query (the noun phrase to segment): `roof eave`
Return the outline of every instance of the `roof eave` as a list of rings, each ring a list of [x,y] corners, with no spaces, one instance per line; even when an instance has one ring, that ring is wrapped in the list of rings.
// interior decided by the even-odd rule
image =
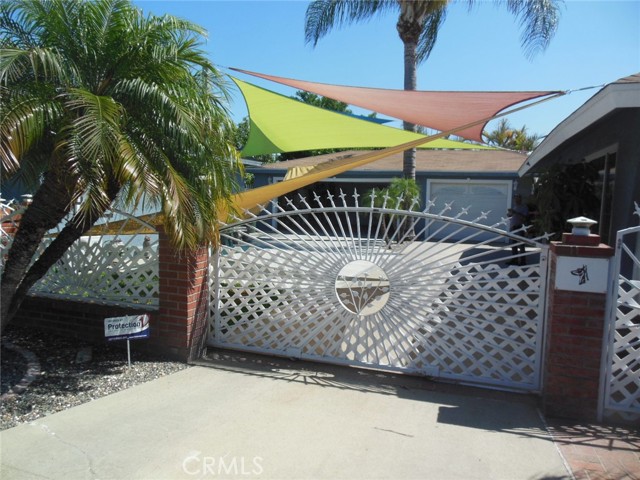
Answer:
[[[526,160],[518,171],[518,175],[521,177],[533,170],[538,163],[571,138],[600,119],[619,108],[629,108],[640,107],[640,83],[614,83],[606,86],[592,97],[568,117],[555,127]]]

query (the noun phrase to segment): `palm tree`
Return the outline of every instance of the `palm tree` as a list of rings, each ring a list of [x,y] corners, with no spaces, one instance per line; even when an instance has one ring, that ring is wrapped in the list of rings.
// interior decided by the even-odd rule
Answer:
[[[0,154],[4,181],[20,175],[38,186],[31,204],[24,213],[2,271],[1,302],[2,329],[12,319],[29,290],[82,234],[88,231],[114,202],[131,209],[142,202],[156,207],[164,214],[164,230],[178,248],[190,248],[202,242],[215,241],[219,209],[228,209],[228,200],[235,187],[235,174],[239,165],[231,134],[232,125],[225,108],[226,84],[199,47],[204,30],[192,23],[170,16],[145,16],[126,0],[4,0],[0,5]],[[66,219],[58,236],[30,267],[31,261],[46,232]]]
[[[374,16],[392,11],[399,12],[396,28],[404,46],[404,90],[416,90],[417,80],[417,65],[426,60],[434,47],[439,29],[444,20],[450,0],[313,0],[306,11],[305,30],[306,41],[314,45],[335,26],[368,20]],[[559,16],[559,8],[564,0],[507,0],[503,2],[523,27],[521,42],[527,56],[531,56],[548,45],[557,28]],[[404,152],[403,173],[406,178],[415,178],[415,149]],[[415,131],[415,125],[404,121],[404,129]],[[474,0],[468,0],[471,5]]]
[[[485,140],[488,144],[508,148],[512,141],[514,136],[514,131],[510,125],[507,118],[501,118],[497,126],[490,132],[483,131],[483,136]]]
[[[541,140],[540,135],[531,133],[528,132],[525,124],[519,129],[515,130],[515,136],[513,144],[513,149],[523,152],[530,152],[534,150]]]
[[[539,142],[541,136],[529,133],[526,126],[516,129],[512,128],[507,118],[502,118],[495,129],[490,132],[482,132],[487,144],[519,151],[528,152],[533,150]]]

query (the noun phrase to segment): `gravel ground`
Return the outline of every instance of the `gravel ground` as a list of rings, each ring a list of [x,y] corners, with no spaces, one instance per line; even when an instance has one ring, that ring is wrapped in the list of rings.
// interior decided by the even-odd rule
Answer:
[[[0,377],[1,381],[0,414],[0,431],[110,394],[189,367],[185,364],[136,351],[136,341],[131,342],[132,366],[129,370],[127,363],[126,342],[116,342],[97,345],[91,345],[81,340],[44,333],[29,329],[8,327],[2,338]]]

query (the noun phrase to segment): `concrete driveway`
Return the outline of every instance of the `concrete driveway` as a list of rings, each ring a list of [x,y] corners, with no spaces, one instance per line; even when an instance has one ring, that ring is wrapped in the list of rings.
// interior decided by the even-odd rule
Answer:
[[[571,478],[530,397],[434,383],[424,379],[255,356],[222,352],[194,367],[0,433],[2,479],[190,479],[207,478],[308,479],[316,478],[339,479],[552,479]]]

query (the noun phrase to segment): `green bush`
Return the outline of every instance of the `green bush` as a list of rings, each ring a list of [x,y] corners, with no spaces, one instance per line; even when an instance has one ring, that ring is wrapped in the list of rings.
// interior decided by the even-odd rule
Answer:
[[[597,194],[597,185],[599,174],[596,168],[590,163],[580,163],[571,165],[553,165],[536,180],[533,200],[535,204],[536,214],[533,220],[533,224],[536,234],[553,233],[552,239],[559,239],[564,231],[568,230],[566,220],[578,216],[584,216],[597,219],[599,215],[600,201]]]

